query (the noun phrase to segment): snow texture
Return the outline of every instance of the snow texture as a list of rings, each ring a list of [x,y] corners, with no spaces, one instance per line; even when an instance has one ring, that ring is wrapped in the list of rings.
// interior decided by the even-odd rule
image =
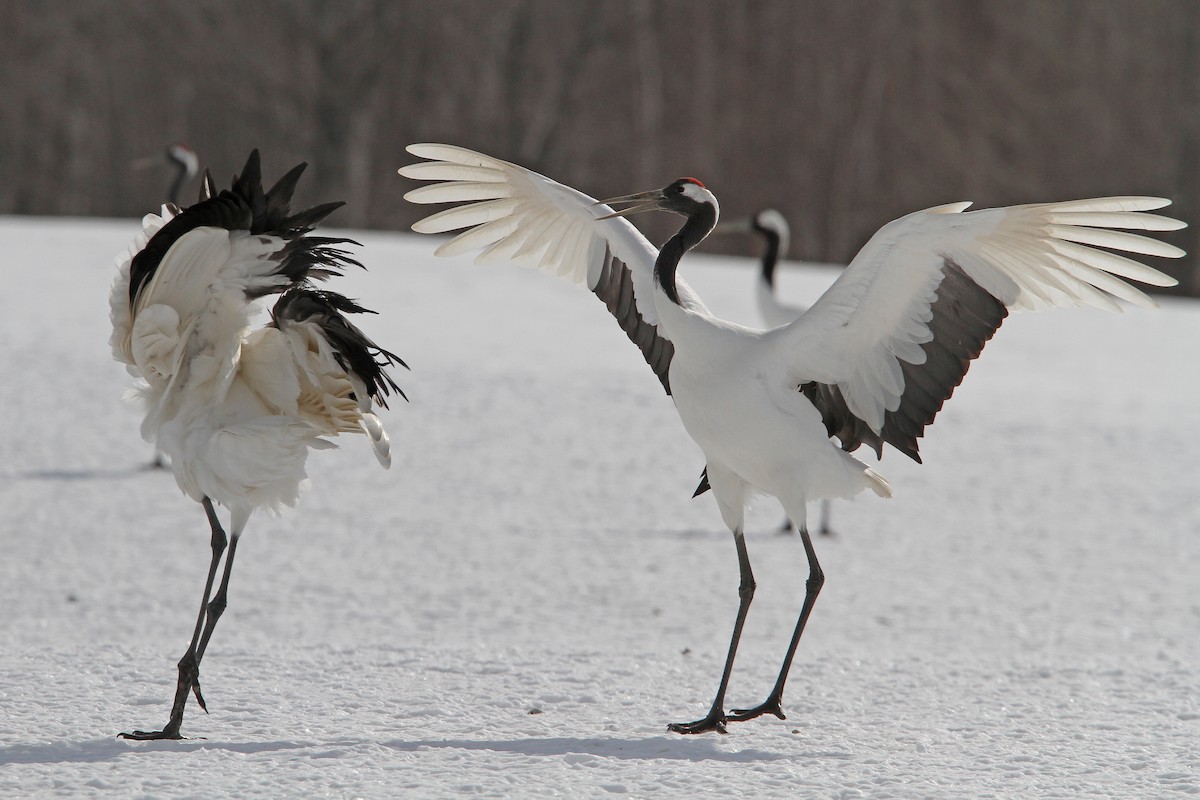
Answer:
[[[357,233],[369,272],[344,279],[343,291],[382,312],[361,327],[414,368],[399,376],[411,400],[385,413],[396,461],[381,471],[363,437],[343,437],[341,450],[311,454],[312,489],[283,518],[252,517],[234,569],[229,605],[200,670],[210,715],[189,704],[183,741],[125,742],[116,733],[165,723],[179,658],[191,633],[209,554],[204,512],[179,492],[168,473],[143,469],[154,453],[138,436],[139,414],[121,399],[129,379],[108,353],[108,293],[115,255],[137,231],[137,223],[0,218],[11,296],[2,319],[4,427],[0,490],[0,797],[814,797],[1149,798],[1200,794],[1200,507],[1191,459],[1200,423],[1200,306],[1168,299],[1159,311],[1061,311],[1010,317],[928,433],[921,467],[891,451],[880,465],[897,497],[835,504],[835,537],[816,541],[827,577],[783,700],[788,719],[731,724],[729,735],[673,736],[664,725],[703,716],[715,689],[737,602],[737,558],[710,495],[690,499],[703,463],[654,376],[596,299],[574,286],[515,268],[433,258],[427,237]],[[759,585],[731,686],[730,706],[754,705],[769,691],[801,600],[806,568],[798,539],[774,534],[782,512],[766,501],[750,515],[749,547]],[[752,262],[692,256],[681,269],[718,315],[753,322]],[[783,299],[806,304],[835,276],[833,270],[781,270]]]

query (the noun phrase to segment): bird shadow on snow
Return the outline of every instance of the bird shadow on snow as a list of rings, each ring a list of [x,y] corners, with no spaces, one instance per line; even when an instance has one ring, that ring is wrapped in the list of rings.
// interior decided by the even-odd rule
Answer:
[[[128,468],[88,469],[53,469],[33,470],[20,473],[11,473],[7,475],[0,475],[0,479],[11,480],[57,480],[64,481],[100,479],[111,480],[127,478],[147,474],[153,471],[148,467],[126,467]],[[170,472],[166,469],[164,473]]]
[[[644,529],[637,532],[638,536],[658,539],[683,541],[728,539],[731,535],[730,531],[722,525],[718,517],[711,528],[679,528],[657,529]]]
[[[795,756],[752,749],[729,752],[715,746],[716,740],[711,738],[695,738],[685,740],[681,738],[655,737],[639,740],[556,737],[507,740],[427,740],[386,742],[382,745],[398,751],[416,752],[427,749],[452,749],[496,751],[532,756],[562,756],[579,755],[632,760],[659,760],[749,762],[788,760]]]
[[[81,741],[48,743],[0,747],[0,765],[19,764],[92,763],[114,760],[131,754],[167,751],[176,752],[190,752],[201,749],[230,751],[244,754],[305,748],[311,746],[302,743],[282,741],[232,743],[198,739],[170,740],[132,743],[110,737]]]

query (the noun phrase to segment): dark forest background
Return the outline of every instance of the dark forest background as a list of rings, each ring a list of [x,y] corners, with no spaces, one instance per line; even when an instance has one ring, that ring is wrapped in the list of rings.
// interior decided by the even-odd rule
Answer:
[[[656,187],[680,175],[698,176],[718,194],[726,217],[778,206],[793,224],[793,258],[844,263],[881,224],[913,209],[964,199],[986,206],[1115,194],[1156,194],[1176,200],[1171,212],[1193,225],[1168,237],[1194,255],[1200,244],[1200,3],[1193,0],[1046,0],[1012,1],[888,0],[438,0],[397,2],[293,0],[82,0],[75,2],[0,1],[0,214],[139,216],[165,199],[167,171],[132,171],[131,161],[186,141],[221,181],[239,169],[252,146],[262,148],[268,179],[301,160],[311,163],[299,201],[348,200],[332,220],[337,226],[404,229],[421,214],[401,198],[412,185],[395,174],[411,141],[454,142],[521,163],[599,197]],[[1200,278],[1192,257],[1160,266],[1180,278],[1189,294],[1200,294]]]

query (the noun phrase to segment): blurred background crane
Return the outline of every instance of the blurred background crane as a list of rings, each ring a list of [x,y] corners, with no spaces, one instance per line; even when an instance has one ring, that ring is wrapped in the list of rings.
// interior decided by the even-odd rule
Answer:
[[[173,143],[158,154],[137,159],[133,164],[134,170],[142,170],[160,166],[170,173],[171,179],[165,197],[166,201],[177,206],[185,206],[191,204],[183,199],[182,190],[199,172],[199,159],[195,152],[184,143]]]

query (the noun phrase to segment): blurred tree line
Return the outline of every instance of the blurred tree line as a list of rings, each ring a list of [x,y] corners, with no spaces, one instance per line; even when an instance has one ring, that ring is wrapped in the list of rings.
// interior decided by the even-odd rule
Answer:
[[[89,0],[85,2],[0,1],[0,214],[139,216],[163,200],[168,172],[133,172],[131,161],[187,141],[222,182],[240,167],[251,147],[262,148],[268,178],[303,159],[311,164],[299,201],[348,200],[332,220],[337,226],[405,229],[420,213],[401,199],[411,184],[395,175],[410,141],[442,141],[469,146],[528,166],[599,197],[651,188],[684,174],[699,177],[717,193],[727,217],[778,206],[793,224],[793,258],[844,263],[879,225],[911,210],[964,198],[986,206],[1115,194],[1157,194],[1176,200],[1171,213],[1196,224],[1200,200],[1200,3],[1189,0],[960,1],[956,0],[295,0]],[[1160,265],[1200,295],[1200,278],[1192,255],[1185,262]],[[1192,253],[1200,252],[1200,224],[1168,237]],[[651,220],[651,238],[665,236],[671,222]]]

